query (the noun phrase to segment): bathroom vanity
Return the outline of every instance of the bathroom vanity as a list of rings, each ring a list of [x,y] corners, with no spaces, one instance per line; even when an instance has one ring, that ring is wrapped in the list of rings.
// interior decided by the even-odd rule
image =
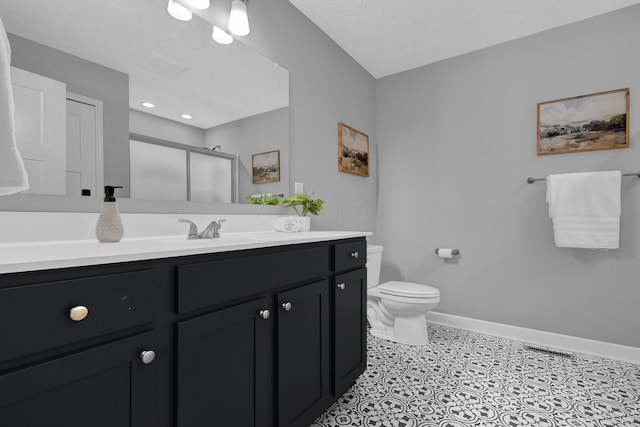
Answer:
[[[319,232],[297,240],[273,242],[266,240],[220,246],[197,242],[180,250],[165,242],[168,250],[138,251],[130,244],[128,255],[117,254],[114,247],[92,245],[101,255],[79,247],[75,248],[86,256],[10,267],[0,277],[0,426],[26,427],[80,424],[94,427],[307,426],[352,385],[366,367],[366,233]]]

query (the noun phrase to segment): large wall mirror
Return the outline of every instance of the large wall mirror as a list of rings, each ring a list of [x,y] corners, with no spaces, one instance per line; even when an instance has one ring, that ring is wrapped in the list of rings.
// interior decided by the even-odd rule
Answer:
[[[0,3],[0,14],[9,36],[17,79],[43,78],[43,85],[60,83],[63,101],[50,116],[39,106],[35,109],[35,124],[17,123],[36,144],[47,145],[51,142],[38,140],[49,138],[55,143],[50,156],[43,154],[51,166],[34,168],[31,193],[59,194],[66,197],[101,196],[101,185],[124,185],[121,196],[137,196],[131,193],[132,146],[152,168],[164,168],[153,150],[140,150],[140,141],[154,143],[159,152],[168,148],[195,147],[199,154],[209,155],[220,164],[238,158],[234,167],[224,166],[235,173],[234,196],[221,202],[245,202],[248,195],[259,193],[287,193],[289,185],[289,72],[238,40],[229,45],[217,44],[212,38],[212,21],[207,14],[194,15],[191,21],[185,22],[174,19],[168,14],[166,0],[121,0],[99,1],[75,0],[21,0]],[[280,154],[280,181],[262,184],[253,184],[252,155],[278,150]],[[95,151],[82,166],[75,166],[74,154],[91,152],[78,140],[87,139]],[[56,159],[66,158],[62,179],[48,179],[46,173],[56,167]],[[217,183],[216,175],[204,173],[198,179]],[[60,117],[60,109],[67,113],[66,125]],[[80,182],[76,169],[89,178]],[[52,122],[58,123],[52,129],[42,130]],[[213,3],[224,8],[225,0]]]

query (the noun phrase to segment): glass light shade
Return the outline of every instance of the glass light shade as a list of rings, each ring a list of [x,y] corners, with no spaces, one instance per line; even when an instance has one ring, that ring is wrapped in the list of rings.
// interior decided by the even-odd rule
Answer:
[[[180,4],[173,0],[169,0],[167,10],[170,15],[176,19],[183,21],[188,21],[192,19],[192,12]]]
[[[238,36],[244,36],[248,35],[250,31],[248,19],[247,12],[246,4],[244,0],[233,0],[231,6],[231,10],[229,20],[228,28],[231,33]]]
[[[227,45],[232,43],[233,41],[233,37],[218,27],[217,26],[213,26],[212,36],[213,40],[220,44]]]
[[[206,9],[210,7],[210,0],[186,0],[188,4],[194,8],[202,10]]]
[[[191,115],[187,114],[182,114],[180,117],[186,120],[189,120],[193,118]]]

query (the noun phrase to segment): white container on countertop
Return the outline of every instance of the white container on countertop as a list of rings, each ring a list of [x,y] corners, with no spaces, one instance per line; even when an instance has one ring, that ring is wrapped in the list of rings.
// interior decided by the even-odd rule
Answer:
[[[99,241],[104,243],[109,242],[119,242],[122,238],[124,234],[124,227],[117,203],[114,194],[115,188],[122,188],[122,186],[105,186],[105,195],[102,209],[97,222],[95,231],[96,237]]]

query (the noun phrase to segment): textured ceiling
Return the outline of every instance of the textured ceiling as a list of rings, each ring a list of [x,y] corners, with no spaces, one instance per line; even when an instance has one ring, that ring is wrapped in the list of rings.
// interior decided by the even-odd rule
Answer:
[[[288,0],[295,6],[376,78],[393,74],[522,37],[628,6],[640,3],[639,0],[310,0]]]

